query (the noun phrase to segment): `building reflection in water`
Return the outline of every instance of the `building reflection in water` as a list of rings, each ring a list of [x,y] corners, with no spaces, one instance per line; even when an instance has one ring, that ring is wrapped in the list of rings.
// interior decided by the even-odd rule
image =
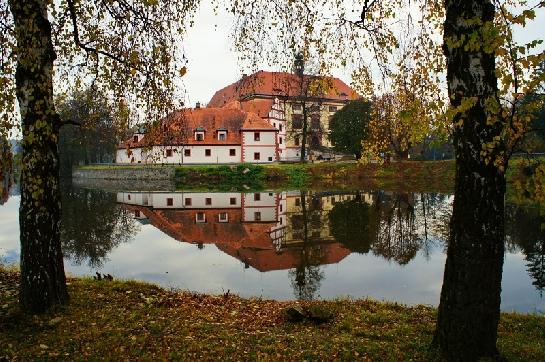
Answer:
[[[322,192],[288,191],[284,192],[215,193],[211,192],[123,192],[117,194],[117,201],[142,224],[151,224],[173,238],[182,242],[195,244],[199,249],[213,243],[219,250],[241,261],[246,269],[251,267],[261,272],[290,269],[289,274],[295,295],[299,299],[312,299],[317,298],[323,274],[319,266],[340,262],[352,252],[366,253],[370,251],[387,259],[403,265],[408,263],[416,254],[419,249],[426,246],[429,240],[428,234],[434,227],[415,215],[419,213],[427,217],[437,214],[437,210],[429,205],[445,205],[450,209],[450,199],[446,196],[427,196],[435,199],[423,200],[416,211],[415,194],[397,194],[380,191],[372,193],[354,192]]]

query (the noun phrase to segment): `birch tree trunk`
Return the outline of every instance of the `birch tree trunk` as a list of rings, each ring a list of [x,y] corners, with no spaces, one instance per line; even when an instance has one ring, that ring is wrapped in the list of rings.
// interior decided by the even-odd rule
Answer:
[[[500,309],[501,280],[504,254],[504,198],[506,186],[504,172],[491,162],[486,163],[481,156],[482,145],[501,135],[503,121],[487,122],[488,117],[493,117],[486,102],[497,98],[497,84],[494,49],[485,48],[487,27],[494,20],[495,8],[490,0],[445,0],[446,14],[444,29],[444,50],[447,60],[447,78],[451,106],[464,108],[455,118],[454,144],[456,153],[455,199],[450,227],[451,233],[449,241],[443,284],[434,339],[434,343],[448,360],[474,361],[481,357],[497,357],[496,343]],[[464,46],[475,34],[479,38],[480,46]]]
[[[53,74],[53,63],[56,57],[51,38],[51,26],[47,16],[47,0],[9,0],[10,11],[13,14],[17,44],[16,92],[22,121],[23,139],[21,198],[20,210],[21,272],[20,302],[24,311],[32,313],[40,313],[46,311],[56,304],[65,304],[68,300],[60,239],[60,206],[58,136],[59,127],[57,114],[54,107],[52,82]]]

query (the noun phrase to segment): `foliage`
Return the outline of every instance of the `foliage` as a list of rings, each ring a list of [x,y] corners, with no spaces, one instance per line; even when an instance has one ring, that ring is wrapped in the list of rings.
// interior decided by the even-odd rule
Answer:
[[[61,167],[61,173],[71,174],[72,166],[80,164],[111,162],[115,157],[116,147],[120,140],[125,138],[127,127],[126,120],[117,118],[105,95],[90,88],[84,91],[75,91],[68,99],[57,101],[58,111],[61,119],[67,124],[61,129],[59,137],[59,148]]]
[[[436,313],[433,308],[422,306],[409,307],[396,304],[366,300],[340,300],[320,302],[281,302],[258,299],[243,299],[236,296],[215,296],[169,291],[147,284],[118,281],[96,281],[89,279],[71,279],[69,289],[73,299],[69,307],[34,319],[21,313],[16,300],[18,274],[3,269],[0,273],[0,340],[2,344],[2,358],[31,360],[40,359],[142,359],[285,360],[367,359],[372,360],[430,360],[435,357],[429,351]],[[502,317],[499,333],[499,344],[502,354],[510,360],[545,360],[545,346],[542,339],[545,322],[542,316],[505,313]],[[332,321],[319,325],[311,323],[289,323],[284,319],[283,310],[294,305],[323,309],[334,316]]]
[[[32,313],[41,313],[58,304],[66,304],[68,300],[60,241],[59,159],[58,148],[60,128],[66,124],[57,113],[54,96],[63,97],[74,89],[86,88],[91,85],[97,90],[111,97],[119,104],[129,104],[135,115],[143,114],[148,119],[157,119],[181,103],[176,97],[176,87],[174,81],[187,72],[179,38],[185,31],[187,15],[195,9],[196,2],[181,0],[151,1],[147,0],[110,1],[106,0],[93,1],[0,0],[0,134],[8,136],[16,130],[22,134],[21,193],[20,219],[21,225],[21,303]]]
[[[55,92],[58,97],[92,86],[103,94],[108,94],[116,102],[126,103],[133,109],[138,109],[150,119],[163,114],[177,104],[175,80],[186,73],[185,57],[182,52],[182,45],[179,41],[189,23],[188,17],[197,5],[192,1],[170,0],[163,1],[133,0],[125,2],[64,0],[59,2],[45,2],[52,26],[54,51],[57,57],[55,64]],[[0,5],[0,23],[2,28],[0,62],[2,71],[0,75],[0,108],[3,129],[18,126],[15,110],[15,87],[14,80],[17,41],[13,21],[7,1],[1,0]]]
[[[364,138],[366,138],[368,125],[371,117],[371,103],[363,99],[360,99],[350,102],[333,115],[329,124],[330,131],[329,138],[332,143],[335,150],[349,154],[355,155],[358,160],[361,156],[361,144]]]
[[[514,151],[531,152],[545,152],[545,95],[541,94],[529,94],[524,96],[521,102],[519,114],[524,114],[532,119],[532,120],[523,138],[522,139],[519,148]]]
[[[247,189],[258,190],[263,187],[263,168],[257,165],[249,164],[240,164],[231,166],[213,166],[177,167],[175,174],[178,186],[180,188],[186,185],[197,186],[199,185],[209,187],[214,187],[219,190],[242,190]]]

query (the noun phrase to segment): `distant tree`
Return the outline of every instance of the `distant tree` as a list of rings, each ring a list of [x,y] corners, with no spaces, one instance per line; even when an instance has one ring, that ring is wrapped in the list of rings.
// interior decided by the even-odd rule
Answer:
[[[12,167],[12,153],[11,149],[10,144],[6,138],[0,134],[0,174],[4,173],[5,172],[10,172]]]
[[[116,119],[116,114],[112,112],[112,108],[104,94],[90,88],[80,92],[74,92],[70,98],[64,101],[59,101],[57,106],[60,117],[67,125],[60,130],[59,141],[60,165],[61,173],[70,173],[73,165],[94,163],[111,162],[114,158],[116,146],[119,140],[125,137],[124,126],[124,119]]]
[[[532,119],[530,126],[526,131],[525,137],[521,140],[520,151],[527,152],[545,152],[545,94],[534,93],[525,96],[521,102],[521,109],[520,113],[527,116]]]
[[[335,150],[346,153],[355,155],[358,160],[361,156],[362,152],[362,141],[366,138],[368,125],[371,119],[372,111],[372,104],[368,101],[363,99],[359,99],[350,102],[332,116],[329,126],[330,131],[329,138]]]

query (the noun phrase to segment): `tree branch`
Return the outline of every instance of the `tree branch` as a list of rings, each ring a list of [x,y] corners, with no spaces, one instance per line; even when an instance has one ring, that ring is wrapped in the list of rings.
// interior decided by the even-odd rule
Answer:
[[[77,16],[73,0],[67,0],[70,16],[72,22],[73,32],[73,36],[75,44],[86,52],[104,56],[122,64],[129,65],[132,69],[140,70],[129,63],[124,59],[116,55],[87,45],[82,43],[80,39],[78,26],[77,23]]]

